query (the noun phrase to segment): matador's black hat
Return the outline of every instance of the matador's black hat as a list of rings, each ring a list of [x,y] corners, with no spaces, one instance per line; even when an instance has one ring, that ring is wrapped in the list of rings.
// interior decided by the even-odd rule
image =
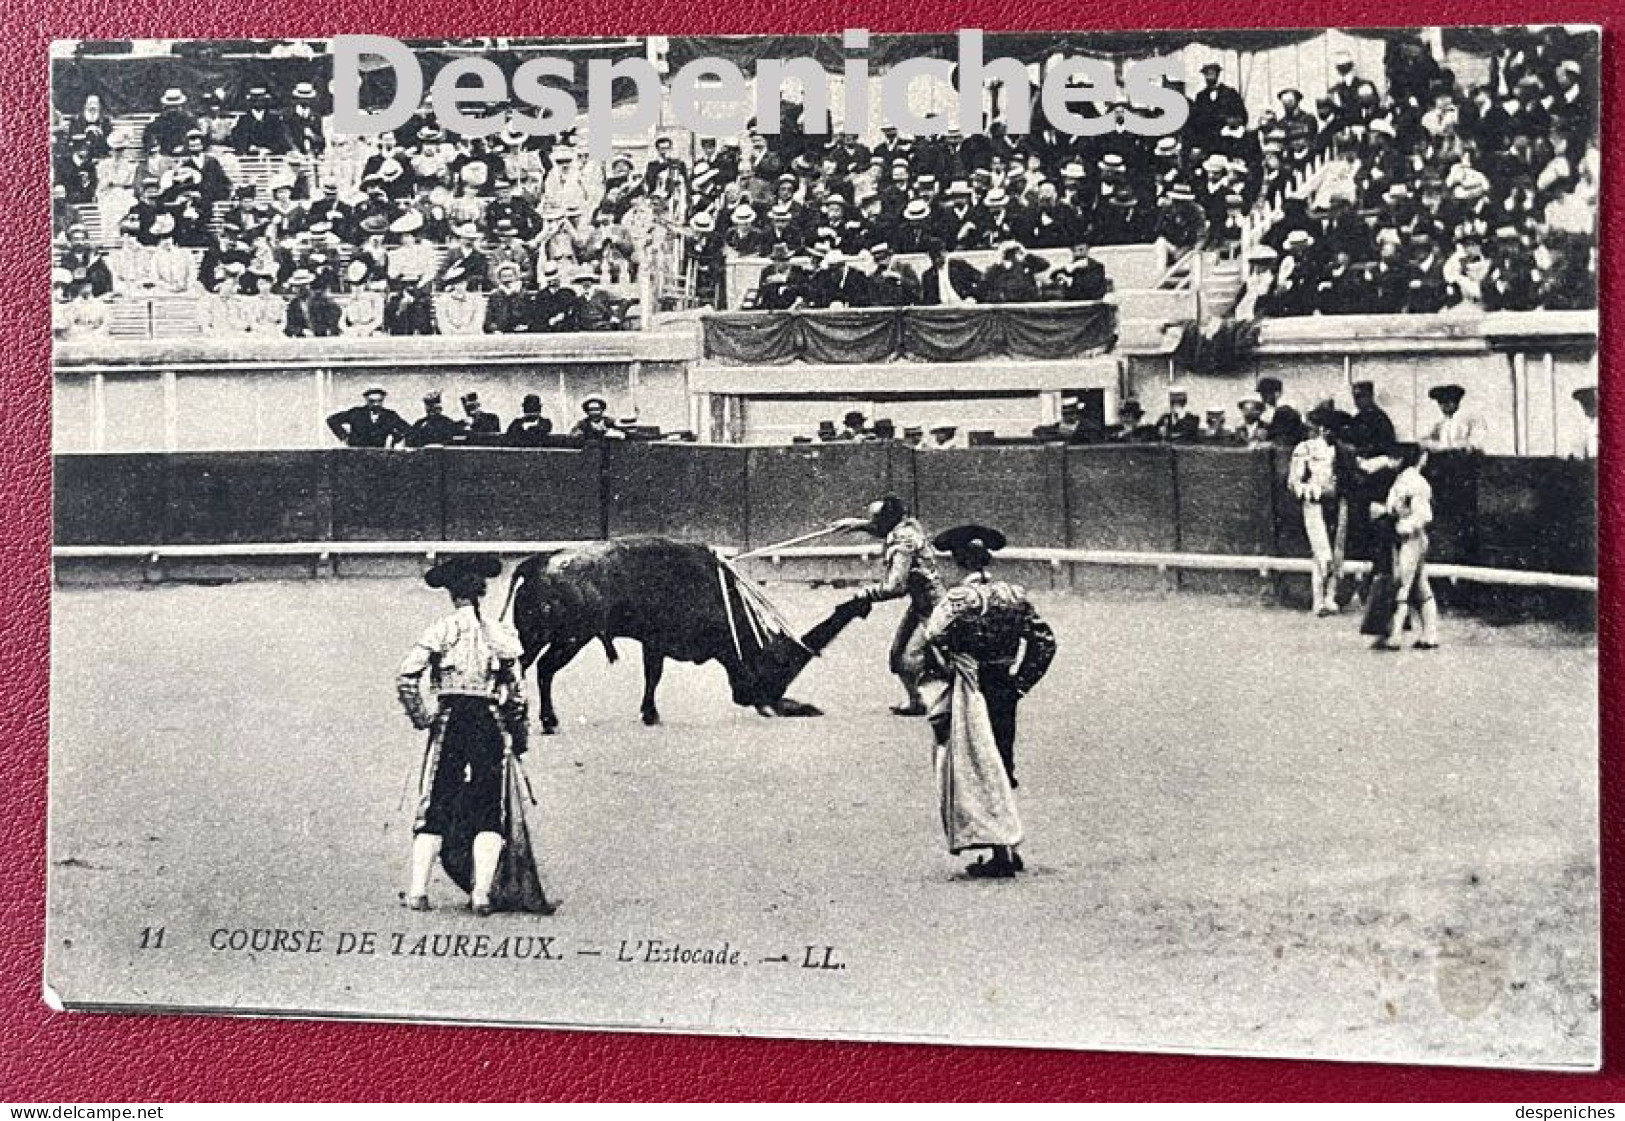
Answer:
[[[979,547],[991,553],[1001,550],[1008,544],[1005,535],[997,529],[973,524],[966,524],[942,531],[933,539],[933,545],[938,550],[956,554],[967,549]]]
[[[437,564],[425,573],[424,580],[430,588],[448,588],[469,578],[492,579],[501,574],[502,562],[496,555],[486,553],[457,554]]]

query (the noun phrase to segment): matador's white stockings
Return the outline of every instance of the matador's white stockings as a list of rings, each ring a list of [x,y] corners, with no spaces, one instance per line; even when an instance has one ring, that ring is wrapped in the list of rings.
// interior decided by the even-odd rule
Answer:
[[[471,906],[477,909],[490,909],[491,895],[505,840],[500,834],[492,832],[481,832],[473,838],[473,882],[471,894]]]
[[[435,863],[441,851],[442,839],[438,834],[419,833],[414,836],[411,853],[410,885],[408,892],[408,903],[416,906],[420,901],[427,902],[429,880]]]

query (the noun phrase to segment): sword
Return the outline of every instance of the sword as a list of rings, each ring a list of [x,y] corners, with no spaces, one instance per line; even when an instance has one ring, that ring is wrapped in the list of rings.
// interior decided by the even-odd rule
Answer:
[[[847,526],[831,526],[756,548],[729,558],[734,562],[767,554],[822,537],[845,531]]]

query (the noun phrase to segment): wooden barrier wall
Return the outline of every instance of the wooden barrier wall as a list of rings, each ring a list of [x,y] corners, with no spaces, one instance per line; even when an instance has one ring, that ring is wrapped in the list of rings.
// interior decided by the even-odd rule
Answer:
[[[1244,555],[1306,555],[1300,512],[1283,485],[1285,453],[1275,449],[1007,446],[926,453],[891,443],[758,447],[628,443],[578,450],[460,449],[62,455],[55,457],[56,544],[66,546],[157,545],[347,541],[557,541],[651,533],[739,548],[760,547],[862,511],[868,501],[890,492],[905,498],[931,528],[971,521],[997,525],[1019,546]],[[1592,462],[1486,457],[1435,459],[1437,559],[1505,568],[1595,574],[1596,464]]]

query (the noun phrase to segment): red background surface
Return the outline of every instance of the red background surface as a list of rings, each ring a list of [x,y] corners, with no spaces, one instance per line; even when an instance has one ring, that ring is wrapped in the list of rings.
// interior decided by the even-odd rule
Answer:
[[[1439,1068],[1039,1051],[184,1017],[53,1014],[42,1002],[46,812],[50,499],[50,381],[47,44],[55,38],[272,37],[370,33],[400,37],[481,34],[675,34],[831,31],[860,26],[876,31],[1028,30],[1084,28],[1509,24],[1532,20],[1604,25],[1603,414],[1611,466],[1622,434],[1612,349],[1621,340],[1610,299],[1623,245],[1618,183],[1625,182],[1621,49],[1625,15],[1609,0],[1530,5],[1496,0],[1433,0],[1385,9],[1368,3],[1277,0],[1262,9],[1241,0],[1211,0],[1205,7],[1159,0],[1080,5],[1074,0],[962,0],[955,4],[810,1],[794,6],[681,4],[662,0],[582,0],[545,9],[515,0],[294,0],[258,4],[164,0],[7,0],[0,44],[0,167],[6,202],[0,217],[0,361],[12,420],[0,429],[0,504],[9,522],[0,542],[0,784],[7,809],[0,823],[0,1101],[604,1099],[1112,1099],[1625,1101],[1625,898],[1619,882],[1625,773],[1619,753],[1620,711],[1608,698],[1621,669],[1617,564],[1621,543],[1619,471],[1603,475],[1601,632],[1605,1067],[1601,1075],[1540,1074]]]

